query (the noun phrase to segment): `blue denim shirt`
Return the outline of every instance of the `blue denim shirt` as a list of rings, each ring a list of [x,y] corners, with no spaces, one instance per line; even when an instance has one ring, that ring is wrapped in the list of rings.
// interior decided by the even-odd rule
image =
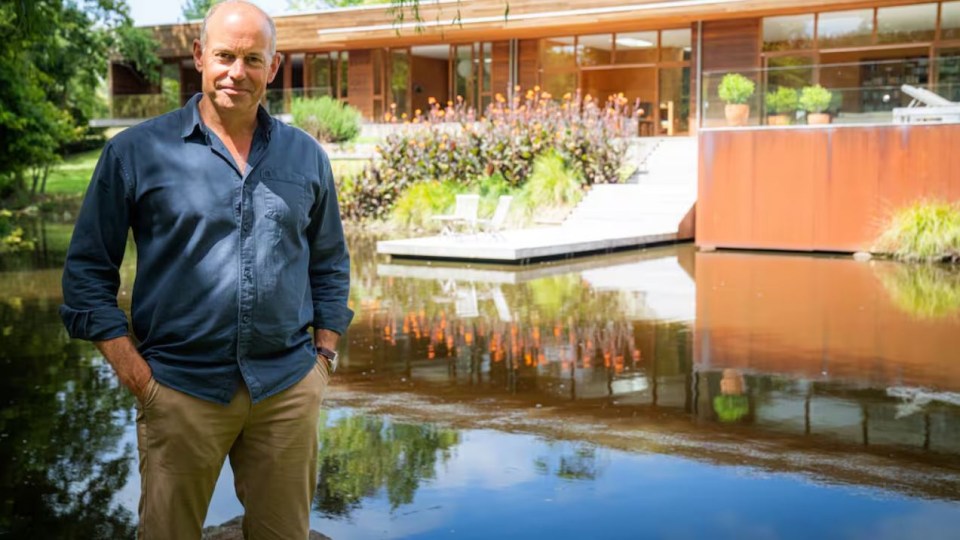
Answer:
[[[69,248],[63,278],[64,304],[59,311],[71,337],[97,341],[128,335],[128,320],[118,305],[119,272],[130,228],[137,246],[137,267],[132,299],[132,329],[140,351],[159,383],[208,401],[227,404],[244,382],[254,403],[296,384],[313,366],[317,355],[310,327],[344,333],[354,314],[348,307],[349,262],[329,159],[315,140],[303,132],[273,119],[261,108],[246,171],[240,171],[225,146],[200,120],[198,93],[182,108],[121,132],[105,146],[88,189]]]

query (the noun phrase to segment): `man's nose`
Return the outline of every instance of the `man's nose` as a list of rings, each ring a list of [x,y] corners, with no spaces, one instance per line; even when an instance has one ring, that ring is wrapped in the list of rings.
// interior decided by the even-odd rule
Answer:
[[[245,78],[245,69],[244,60],[241,58],[237,58],[233,63],[230,68],[228,74],[232,80],[241,80]]]

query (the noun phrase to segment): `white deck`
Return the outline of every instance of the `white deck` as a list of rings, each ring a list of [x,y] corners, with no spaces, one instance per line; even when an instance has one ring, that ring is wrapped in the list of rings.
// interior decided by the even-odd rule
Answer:
[[[679,237],[678,232],[681,224],[696,202],[696,140],[686,137],[660,140],[643,162],[644,171],[635,183],[610,185],[595,185],[562,225],[503,231],[496,234],[466,234],[436,236],[377,242],[378,253],[399,257],[515,263],[523,263],[612,251],[688,239]]]
[[[677,240],[676,227],[672,231],[642,232],[611,224],[600,224],[588,226],[566,223],[559,226],[505,231],[496,235],[470,234],[418,238],[377,242],[377,252],[393,256],[488,261],[522,262],[642,246]]]

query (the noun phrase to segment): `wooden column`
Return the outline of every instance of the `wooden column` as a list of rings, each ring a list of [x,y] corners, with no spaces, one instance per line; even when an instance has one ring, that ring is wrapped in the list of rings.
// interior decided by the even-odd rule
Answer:
[[[283,59],[283,109],[284,113],[290,113],[292,97],[292,84],[293,72],[292,55],[289,53],[285,53]]]

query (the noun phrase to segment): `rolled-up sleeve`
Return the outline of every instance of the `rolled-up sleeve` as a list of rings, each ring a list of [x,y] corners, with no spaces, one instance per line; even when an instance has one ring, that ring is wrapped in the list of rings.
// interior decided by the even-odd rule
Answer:
[[[350,324],[354,314],[348,306],[350,279],[350,262],[342,225],[332,171],[329,160],[326,155],[322,153],[321,180],[322,192],[313,208],[308,233],[308,240],[310,244],[310,280],[314,313],[313,328],[332,330],[342,335]]]
[[[131,182],[112,146],[108,143],[100,157],[83,202],[68,250],[62,282],[64,303],[60,308],[60,315],[71,337],[94,341],[110,339],[128,334],[128,321],[124,312],[118,307],[117,294],[120,283],[119,269],[123,259],[127,239],[132,203]]]

